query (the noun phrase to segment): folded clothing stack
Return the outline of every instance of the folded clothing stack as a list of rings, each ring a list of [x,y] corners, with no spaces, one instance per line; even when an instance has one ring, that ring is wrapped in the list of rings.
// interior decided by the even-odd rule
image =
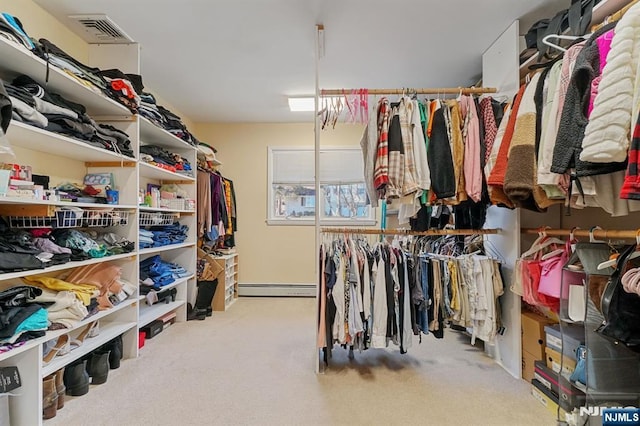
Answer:
[[[152,227],[148,229],[139,229],[139,245],[141,249],[152,247],[160,247],[168,245],[181,244],[187,239],[189,229],[187,225],[182,225],[178,222],[171,225]]]
[[[134,74],[126,74],[117,69],[101,70],[100,73],[110,86],[112,93],[116,96],[118,101],[129,108],[132,112],[137,113],[141,100],[138,94],[143,92],[144,87],[143,85],[141,76]]]
[[[29,50],[33,50],[35,46],[33,42],[25,31],[21,21],[17,18],[7,13],[0,13],[0,36],[16,44]]]
[[[21,345],[28,340],[44,336],[49,324],[47,311],[37,303],[33,303],[34,299],[42,294],[42,291],[38,288],[30,286],[17,286],[0,292],[0,353]]]
[[[144,145],[140,147],[141,156],[141,160],[154,165],[188,176],[193,177],[193,170],[189,161],[176,153],[172,153],[161,147],[152,145]]]
[[[96,123],[93,119],[86,114],[86,109],[83,105],[70,101],[55,93],[49,92],[31,78],[25,75],[20,75],[11,83],[3,83],[12,102],[14,119],[35,126],[84,141],[90,145],[111,151],[117,152],[130,157],[134,157],[129,137],[126,133],[110,125]]]
[[[144,92],[139,92],[141,100],[139,110],[139,114],[151,121],[157,126],[163,128],[177,137],[185,141],[194,146],[197,146],[199,142],[188,130],[186,126],[181,120],[181,118],[173,113],[169,110],[157,104],[155,98],[152,94]]]
[[[134,243],[129,241],[125,238],[109,232],[102,232],[92,231],[86,232],[73,229],[56,229],[51,232],[51,236],[57,244],[63,247],[69,248],[72,252],[71,256],[72,260],[83,260],[91,258],[99,258],[112,255],[126,253],[133,251]]]
[[[163,287],[172,283],[177,279],[188,277],[193,274],[183,267],[175,263],[164,261],[158,254],[140,262],[140,290],[141,294],[146,294],[152,290],[158,290]]]

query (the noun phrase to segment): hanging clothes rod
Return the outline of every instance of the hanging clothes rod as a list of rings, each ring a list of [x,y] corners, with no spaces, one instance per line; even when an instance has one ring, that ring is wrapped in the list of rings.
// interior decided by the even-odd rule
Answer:
[[[420,236],[443,235],[465,235],[498,234],[500,230],[498,229],[444,229],[442,230],[436,229],[425,231],[415,231],[400,229],[389,229],[385,230],[375,229],[351,228],[322,228],[320,233],[352,234],[383,235],[397,235]]]
[[[600,24],[592,26],[592,32],[597,31],[609,23],[615,22],[619,21],[624,14],[633,6],[640,0],[633,0],[628,4],[621,9],[606,17],[604,21]]]
[[[497,93],[497,88],[473,87],[459,87],[455,88],[425,88],[385,89],[365,89],[361,88],[357,89],[320,89],[320,97],[340,95],[348,95],[354,93],[358,95],[359,91],[366,90],[368,95],[389,95],[416,94],[468,94],[476,94]]]
[[[608,240],[611,239],[617,239],[634,240],[640,233],[640,229],[636,230],[614,230],[594,229],[592,233],[589,229],[575,229],[573,232],[573,237],[579,237],[588,238],[592,235],[596,239]],[[523,228],[520,233],[531,235],[538,235],[542,233],[552,237],[569,237],[573,230],[567,229],[555,229],[533,228]]]

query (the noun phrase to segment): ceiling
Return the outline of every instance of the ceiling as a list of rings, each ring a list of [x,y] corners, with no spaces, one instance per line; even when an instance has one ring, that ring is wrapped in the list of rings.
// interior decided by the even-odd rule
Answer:
[[[569,0],[446,0],[181,0],[35,0],[39,4],[63,22],[69,14],[105,13],[142,46],[142,73],[145,84],[195,122],[287,122],[312,120],[310,113],[293,113],[288,110],[287,95],[311,95],[315,88],[314,40],[316,23],[325,25],[325,54],[320,63],[320,85],[324,88],[456,87],[476,83],[481,75],[481,54],[513,20],[522,17],[521,32],[525,32],[533,20],[551,15],[557,9],[568,6]]]

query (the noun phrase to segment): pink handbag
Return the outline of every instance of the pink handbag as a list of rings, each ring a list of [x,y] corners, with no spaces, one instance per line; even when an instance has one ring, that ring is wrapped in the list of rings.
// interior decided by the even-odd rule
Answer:
[[[568,241],[562,253],[547,259],[541,261],[541,275],[538,292],[559,299],[561,295],[562,272],[563,268],[569,257],[571,251],[569,242]]]

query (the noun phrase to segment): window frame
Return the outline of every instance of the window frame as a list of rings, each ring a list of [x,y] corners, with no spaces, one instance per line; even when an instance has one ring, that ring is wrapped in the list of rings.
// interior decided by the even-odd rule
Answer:
[[[274,216],[274,212],[275,194],[273,188],[273,157],[274,151],[306,151],[315,152],[314,148],[306,146],[268,146],[267,167],[267,206],[266,224],[272,226],[315,226],[315,214],[308,217],[301,217],[279,218]],[[323,210],[315,210],[318,209],[323,209],[325,201],[324,191],[320,191],[320,194],[315,194],[315,205],[314,210],[318,211],[320,215],[320,224],[323,226],[374,226],[378,224],[377,215],[377,210],[369,205],[369,216],[366,218],[322,218]],[[359,147],[333,146],[322,147],[320,151],[356,151],[361,152]],[[358,182],[353,182],[350,184],[365,184],[364,175],[362,180]],[[291,182],[291,184],[298,184],[305,185],[304,183],[296,182]],[[324,182],[320,182],[321,187]],[[344,182],[345,185],[350,183]],[[315,189],[315,181],[313,185]]]

